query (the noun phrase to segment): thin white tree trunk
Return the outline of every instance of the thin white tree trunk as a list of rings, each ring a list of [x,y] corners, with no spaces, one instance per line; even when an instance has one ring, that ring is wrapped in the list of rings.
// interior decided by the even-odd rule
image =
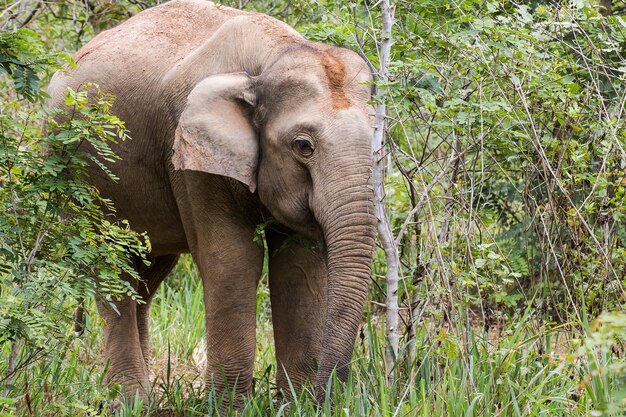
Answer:
[[[385,358],[386,369],[389,380],[393,382],[395,374],[394,365],[398,354],[399,342],[399,334],[398,282],[399,257],[396,243],[393,236],[386,213],[384,183],[385,174],[384,169],[384,139],[386,115],[386,106],[382,97],[378,97],[378,103],[375,110],[375,121],[372,145],[374,163],[373,168],[373,180],[375,200],[375,213],[378,220],[378,231],[386,257],[387,267],[386,278],[387,288],[386,311],[386,329],[388,341]],[[388,67],[392,42],[392,31],[394,8],[390,4],[389,0],[381,0],[380,5],[382,17],[382,30],[381,34],[378,78],[384,85],[388,80]]]

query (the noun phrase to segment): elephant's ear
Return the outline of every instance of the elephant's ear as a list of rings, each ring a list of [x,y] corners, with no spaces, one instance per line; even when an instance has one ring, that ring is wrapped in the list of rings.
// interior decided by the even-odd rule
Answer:
[[[172,161],[175,169],[200,171],[230,177],[246,184],[253,193],[256,188],[256,176],[259,154],[259,145],[257,135],[249,119],[250,108],[256,100],[251,78],[242,72],[209,76],[196,85],[188,97],[175,134]]]

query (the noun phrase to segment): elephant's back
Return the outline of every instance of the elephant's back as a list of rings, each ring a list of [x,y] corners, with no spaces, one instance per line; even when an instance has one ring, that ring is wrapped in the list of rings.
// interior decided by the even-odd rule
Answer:
[[[88,82],[97,83],[105,92],[123,97],[137,85],[144,89],[151,78],[156,82],[173,66],[184,58],[205,41],[227,20],[244,13],[235,9],[215,5],[211,2],[200,0],[175,0],[157,7],[146,10],[115,27],[99,34],[74,54],[77,68],[68,68],[54,77],[49,88],[52,98],[58,96],[59,88],[64,90],[66,86],[76,87]]]

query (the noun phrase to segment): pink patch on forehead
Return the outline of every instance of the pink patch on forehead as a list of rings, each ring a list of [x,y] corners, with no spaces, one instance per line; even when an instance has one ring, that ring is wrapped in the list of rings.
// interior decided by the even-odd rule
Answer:
[[[344,64],[329,52],[328,52],[323,55],[321,62],[329,82],[329,87],[332,99],[333,109],[341,109],[350,107],[350,101],[344,92],[343,85],[346,73]]]

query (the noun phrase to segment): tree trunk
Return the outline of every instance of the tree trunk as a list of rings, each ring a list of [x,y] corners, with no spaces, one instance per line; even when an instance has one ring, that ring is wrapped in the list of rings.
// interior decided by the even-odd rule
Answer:
[[[384,140],[386,113],[386,107],[383,97],[379,96],[375,114],[375,127],[372,144],[374,162],[373,167],[373,176],[375,211],[378,223],[378,232],[385,252],[387,265],[386,280],[387,287],[386,308],[386,329],[388,341],[385,358],[386,371],[390,382],[394,381],[394,365],[398,354],[399,342],[399,314],[397,293],[398,289],[398,281],[399,259],[397,247],[388,220],[386,213],[384,187]],[[392,42],[392,32],[394,9],[390,4],[389,0],[382,0],[380,4],[382,16],[382,26],[380,54],[380,66],[377,79],[385,84],[388,80],[388,67]]]

